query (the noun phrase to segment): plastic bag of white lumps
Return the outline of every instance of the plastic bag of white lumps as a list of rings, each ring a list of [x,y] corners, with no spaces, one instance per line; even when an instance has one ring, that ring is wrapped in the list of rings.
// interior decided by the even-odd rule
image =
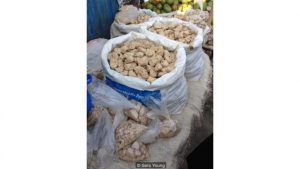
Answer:
[[[101,115],[98,119],[93,129],[87,131],[87,155],[88,163],[93,163],[95,164],[97,168],[101,169],[107,167],[113,160],[113,156],[115,149],[115,143],[114,130],[112,126],[112,123],[111,118],[106,110],[104,110]]]
[[[123,112],[126,109],[130,109],[135,108],[135,105],[130,102],[125,96],[116,91],[106,84],[105,83],[105,82],[94,77],[93,78],[92,82],[88,87],[88,89],[91,95],[94,107],[98,106],[107,108],[109,112],[113,112],[115,113],[111,114],[113,117],[113,129],[115,129],[118,125],[120,123],[125,120],[126,120],[126,118]]]
[[[156,119],[152,120],[146,131],[139,139],[139,141],[145,144],[147,144],[155,142],[158,137],[160,133],[160,121],[159,119]]]

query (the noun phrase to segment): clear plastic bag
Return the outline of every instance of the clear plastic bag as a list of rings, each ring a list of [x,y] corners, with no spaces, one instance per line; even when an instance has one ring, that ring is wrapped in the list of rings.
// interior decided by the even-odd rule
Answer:
[[[102,113],[95,126],[92,130],[88,130],[87,137],[87,155],[88,161],[92,161],[91,160],[96,153],[96,157],[97,156],[94,162],[96,163],[97,167],[97,168],[101,168],[105,167],[110,164],[113,160],[113,154],[115,150],[115,143],[114,130],[112,126],[112,123],[111,118],[106,109],[102,112]]]
[[[100,117],[103,110],[103,107],[98,106],[94,106],[91,111],[89,117],[88,115],[87,123],[87,127],[89,128],[93,126],[94,126],[98,119]]]
[[[92,97],[93,106],[94,105],[99,105],[104,107],[109,108],[116,111],[122,111],[120,110],[134,108],[134,105],[125,97],[124,96],[113,89],[100,80],[93,78],[93,80],[92,84],[88,87],[90,89],[88,89]]]
[[[151,97],[145,97],[143,101],[143,102],[150,110],[147,114],[147,116],[151,119],[157,119],[161,116],[166,117],[164,118],[169,118],[170,116],[170,114],[167,108],[167,106],[165,100],[158,101],[158,100],[150,96]]]
[[[96,159],[95,163],[96,169],[104,169],[108,167],[113,161],[115,157],[114,152],[104,148],[102,148],[97,152]]]
[[[118,110],[116,113],[115,117],[114,115],[113,126],[114,131],[119,125],[120,124],[122,124],[120,123],[127,120],[127,116],[125,116],[122,110]]]
[[[139,138],[139,141],[145,144],[147,144],[155,142],[160,132],[160,121],[159,119],[155,119],[154,121],[153,119],[148,127],[147,131]]]
[[[97,121],[93,129],[88,131],[87,140],[87,151],[88,161],[90,165],[94,166],[98,169],[106,168],[113,161],[115,157],[114,153],[116,149],[115,131],[119,124],[128,118],[123,114],[124,109],[129,109],[134,108],[134,105],[125,97],[107,85],[102,81],[93,77],[92,83],[88,87],[92,100],[94,106],[99,106],[111,109],[116,112],[113,121],[106,108],[104,109]]]

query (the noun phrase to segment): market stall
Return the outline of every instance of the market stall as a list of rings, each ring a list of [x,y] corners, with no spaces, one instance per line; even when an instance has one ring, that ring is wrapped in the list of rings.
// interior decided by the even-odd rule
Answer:
[[[168,1],[153,0],[140,3],[139,1],[129,2],[140,8],[124,5],[124,1],[119,1],[120,8],[110,26],[110,38],[105,39],[99,38],[88,42],[87,54],[88,92],[88,169],[95,169],[103,168],[112,169],[119,169],[136,168],[137,162],[164,162],[169,169],[187,168],[186,157],[206,138],[212,134],[212,105],[205,106],[207,99],[212,97],[212,64],[210,59],[213,55],[212,39],[212,1],[208,2],[167,0]],[[167,8],[171,5],[171,9]]]

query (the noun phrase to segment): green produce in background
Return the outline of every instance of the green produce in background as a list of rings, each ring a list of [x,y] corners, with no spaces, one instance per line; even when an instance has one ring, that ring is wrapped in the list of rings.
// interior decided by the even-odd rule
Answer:
[[[158,15],[159,14],[161,13],[160,9],[156,9],[155,11]]]
[[[194,3],[193,5],[193,9],[200,9],[200,7],[199,3]]]
[[[204,2],[203,3],[203,10],[206,11],[210,11],[213,7],[213,1],[206,1]]]
[[[191,0],[181,0],[179,1],[183,4],[186,4],[193,1]]]
[[[182,12],[184,12],[189,9],[192,9],[192,5],[188,4],[181,4],[178,9]]]
[[[159,4],[155,7],[157,7],[157,9],[162,9],[162,4]]]
[[[202,8],[203,11],[207,11],[207,3],[205,2],[203,2],[203,8],[202,6],[203,10]]]
[[[161,13],[168,13],[163,9],[162,8]]]
[[[179,4],[178,10],[182,12],[183,8],[182,3],[180,6]]]
[[[189,9],[201,9],[199,4],[198,1],[199,0],[149,0],[149,1],[142,4],[142,8],[150,9],[151,10],[159,14],[162,13],[168,13],[174,11],[179,11],[184,12],[188,10]],[[213,2],[208,0],[204,0],[203,3],[203,10],[207,10],[209,8],[207,8],[208,6],[212,7]]]
[[[171,5],[165,4],[163,6],[164,11],[166,11],[168,13],[172,11],[171,7],[169,6]]]
[[[151,3],[149,3],[146,5],[146,9],[148,9],[152,10],[153,6]]]
[[[146,2],[142,4],[142,7],[145,8],[148,6],[146,5],[150,3],[148,2]]]
[[[210,1],[208,2],[208,6],[213,7],[213,3],[214,2]]]
[[[160,3],[160,1],[158,0],[150,0],[149,2],[153,4],[154,5],[156,5]]]
[[[174,0],[173,5],[178,5],[179,4],[179,0]]]
[[[174,2],[174,0],[166,0],[166,2],[170,5],[172,5]]]

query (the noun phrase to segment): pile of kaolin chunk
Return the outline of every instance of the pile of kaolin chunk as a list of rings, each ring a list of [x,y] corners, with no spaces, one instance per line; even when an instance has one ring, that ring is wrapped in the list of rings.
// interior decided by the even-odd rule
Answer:
[[[130,23],[126,23],[127,25],[132,24],[138,24],[143,23],[147,21],[152,17],[148,15],[142,13],[141,15],[140,13],[136,19],[132,19],[128,22]]]
[[[137,39],[135,40],[128,41],[114,48],[108,55],[108,59],[110,68],[126,76],[138,77],[138,78],[142,79],[151,83],[165,74],[170,72],[174,69],[176,60],[176,55],[175,51],[170,51],[161,45],[153,42],[146,39]]]
[[[186,26],[179,24],[168,24],[157,22],[155,22],[148,30],[150,31],[166,37],[173,40],[181,42],[187,44],[191,44],[194,40],[196,36],[196,33],[192,30]]]
[[[197,9],[195,10],[188,10],[187,12],[183,13],[177,13],[173,15],[168,16],[164,16],[170,18],[175,18],[192,23],[199,27],[200,28],[205,29],[205,26],[206,28],[209,17],[209,13],[206,11],[202,11]]]

